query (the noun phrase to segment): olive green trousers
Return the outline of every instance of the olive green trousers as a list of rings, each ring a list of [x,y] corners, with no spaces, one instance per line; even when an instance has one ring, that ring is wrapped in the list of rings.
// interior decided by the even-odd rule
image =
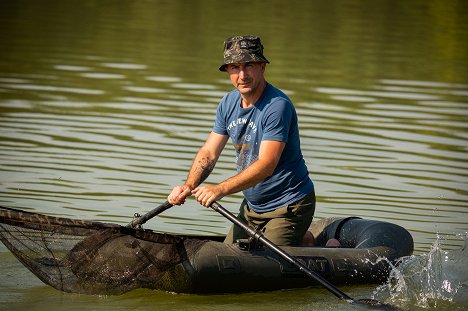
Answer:
[[[257,213],[250,209],[245,199],[241,204],[239,213],[237,217],[253,228],[260,231],[270,241],[277,245],[281,245],[298,246],[302,245],[302,240],[312,221],[315,211],[315,206],[316,200],[314,191],[302,199],[289,205],[282,207],[270,212],[261,213]],[[239,239],[246,239],[250,237],[243,229],[235,225],[233,225],[225,239],[225,243],[230,244]]]

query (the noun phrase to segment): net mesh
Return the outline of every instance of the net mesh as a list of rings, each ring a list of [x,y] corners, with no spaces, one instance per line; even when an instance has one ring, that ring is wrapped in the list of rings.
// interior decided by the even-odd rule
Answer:
[[[93,294],[120,294],[136,288],[147,288],[168,290],[190,288],[190,257],[207,241],[179,236],[157,233],[150,230],[133,229],[115,224],[95,222],[47,216],[4,207],[0,207],[0,239],[21,262],[42,281],[57,289],[67,292]]]

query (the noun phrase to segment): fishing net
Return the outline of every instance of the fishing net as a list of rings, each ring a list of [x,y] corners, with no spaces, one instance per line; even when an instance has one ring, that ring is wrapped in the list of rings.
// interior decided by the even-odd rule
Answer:
[[[174,288],[190,288],[190,274],[192,270],[189,259],[205,241],[179,236],[157,233],[150,230],[135,229],[115,224],[95,222],[47,216],[4,207],[0,207],[0,239],[11,252],[32,272],[45,283],[59,290],[67,292],[93,294],[120,294],[136,288],[146,288],[170,290]]]

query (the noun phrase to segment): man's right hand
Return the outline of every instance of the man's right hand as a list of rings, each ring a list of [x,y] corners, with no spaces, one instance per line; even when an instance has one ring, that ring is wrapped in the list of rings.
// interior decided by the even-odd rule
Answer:
[[[168,197],[167,199],[170,204],[175,205],[181,205],[185,203],[186,196],[187,197],[191,195],[191,190],[192,190],[189,186],[185,185],[180,185],[182,186],[178,186],[174,187],[171,193]]]

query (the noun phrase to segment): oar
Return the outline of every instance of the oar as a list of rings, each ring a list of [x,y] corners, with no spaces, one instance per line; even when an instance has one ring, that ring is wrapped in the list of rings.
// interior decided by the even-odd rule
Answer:
[[[337,288],[328,281],[314,271],[311,270],[305,266],[300,262],[284,251],[268,239],[264,237],[262,233],[255,230],[240,220],[224,208],[218,202],[213,202],[210,207],[221,214],[236,225],[242,228],[253,238],[260,241],[270,249],[292,264],[305,274],[319,283],[336,296],[341,299],[349,303],[357,305],[362,305],[372,309],[391,310],[402,310],[399,308],[388,304],[384,304],[372,299],[365,299],[355,300]]]
[[[141,228],[141,225],[148,221],[150,219],[163,212],[173,206],[173,205],[167,201],[150,211],[143,215],[135,214],[134,218],[127,226],[127,227],[136,228]]]

